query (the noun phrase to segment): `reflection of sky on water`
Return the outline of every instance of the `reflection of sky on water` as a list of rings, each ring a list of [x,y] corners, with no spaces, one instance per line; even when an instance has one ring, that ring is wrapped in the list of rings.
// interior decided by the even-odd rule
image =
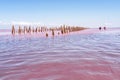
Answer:
[[[106,34],[118,34],[116,35],[120,34],[120,29],[109,29],[105,31],[101,31],[101,33]]]
[[[12,33],[10,32],[1,32],[0,35],[10,35]]]

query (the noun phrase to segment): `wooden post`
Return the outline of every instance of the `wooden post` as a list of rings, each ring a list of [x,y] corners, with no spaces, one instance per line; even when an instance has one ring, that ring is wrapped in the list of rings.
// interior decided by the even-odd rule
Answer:
[[[12,31],[11,31],[14,36],[15,33],[15,28],[13,24],[12,27]]]

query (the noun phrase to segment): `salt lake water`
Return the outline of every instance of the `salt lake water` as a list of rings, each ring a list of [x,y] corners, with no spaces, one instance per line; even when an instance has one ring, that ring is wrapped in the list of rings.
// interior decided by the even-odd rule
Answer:
[[[13,37],[9,31],[3,34],[1,32],[0,39],[0,80],[120,80],[120,29],[114,29],[102,30],[100,31],[96,29],[89,29],[77,32],[73,32],[69,34],[62,35],[58,35],[54,37],[47,37],[47,38],[43,36],[41,37],[42,34],[26,35],[14,35]]]

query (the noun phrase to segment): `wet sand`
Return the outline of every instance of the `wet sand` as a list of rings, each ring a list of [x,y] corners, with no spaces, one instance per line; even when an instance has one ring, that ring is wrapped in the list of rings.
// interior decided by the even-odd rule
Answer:
[[[48,36],[50,37],[41,36],[40,34],[26,35],[21,35],[12,36],[8,35],[0,36],[0,80],[120,80],[120,33],[120,29],[110,29],[105,31],[105,30],[100,31],[96,29],[88,29],[83,31],[73,32],[69,34],[59,35],[52,37]]]

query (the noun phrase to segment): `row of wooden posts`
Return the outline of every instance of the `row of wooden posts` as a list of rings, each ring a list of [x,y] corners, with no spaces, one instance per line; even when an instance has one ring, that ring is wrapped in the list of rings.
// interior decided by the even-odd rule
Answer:
[[[74,31],[78,31],[76,30],[83,29],[78,27],[65,26],[65,25],[58,27],[51,28],[43,27],[34,27],[36,28],[29,26],[23,26],[23,29],[20,25],[17,30],[16,28],[15,30],[15,26],[13,24],[12,29],[11,31],[14,36],[16,33],[20,34],[33,33],[46,32],[46,36],[48,36],[48,35],[47,31],[51,31],[53,36],[55,35],[55,31],[59,31],[61,32],[58,32],[58,36],[60,33],[63,34],[68,33]]]
[[[59,32],[58,33],[59,36],[60,32],[62,33],[60,34],[70,33],[68,32],[72,31],[70,27],[69,25],[69,27],[65,26],[58,27],[54,28],[49,28],[49,29],[46,27],[34,27],[36,28],[29,26],[24,26],[23,29],[20,25],[17,30],[16,28],[15,30],[15,26],[13,24],[11,32],[14,36],[16,33],[20,34],[33,33],[46,32],[46,36],[48,36],[48,35],[47,31],[51,31],[53,36],[55,35],[55,31],[61,31]]]
[[[17,34],[25,33],[23,34],[28,33],[32,33],[37,32],[35,33],[39,32],[43,32],[48,31],[48,29],[44,27],[36,27],[35,29],[29,26],[29,27],[24,26],[24,27],[23,29],[20,25],[17,30],[16,28],[15,30],[15,26],[13,24],[12,29],[12,34],[14,34],[19,33]]]

